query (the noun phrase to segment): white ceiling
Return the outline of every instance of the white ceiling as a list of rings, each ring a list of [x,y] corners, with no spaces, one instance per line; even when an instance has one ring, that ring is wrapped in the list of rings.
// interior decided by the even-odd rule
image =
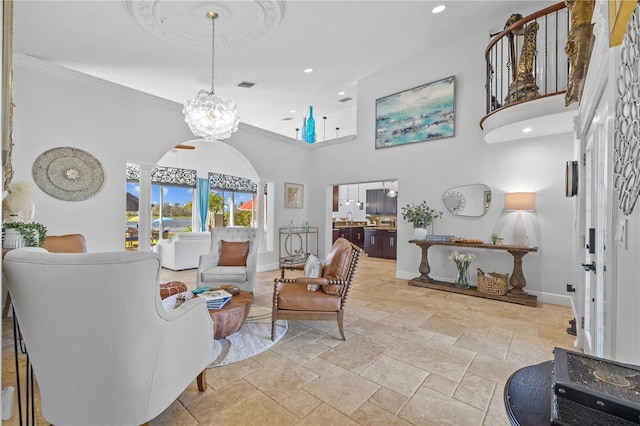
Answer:
[[[356,98],[358,81],[387,67],[477,33],[489,33],[501,29],[509,16],[515,12],[525,15],[553,3],[544,1],[465,1],[457,0],[371,1],[309,1],[305,0],[221,1],[116,0],[108,1],[38,1],[14,0],[14,52],[24,54],[180,103],[211,86],[211,24],[205,13],[211,9],[221,15],[216,21],[215,86],[217,95],[236,101],[242,122],[294,138],[310,105],[314,105],[318,141],[356,133]],[[430,10],[438,4],[448,5],[445,12],[435,15]],[[252,89],[236,87],[242,81],[257,83]],[[304,68],[314,68],[314,73],[304,74]],[[347,103],[337,102],[346,97],[354,98]]]

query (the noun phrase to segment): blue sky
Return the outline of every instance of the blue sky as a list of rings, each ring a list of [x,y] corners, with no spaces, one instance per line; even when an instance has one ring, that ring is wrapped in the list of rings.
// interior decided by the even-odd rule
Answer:
[[[193,188],[174,187],[164,187],[164,202],[172,205],[176,203],[183,205],[191,201],[192,201]],[[126,187],[126,191],[139,198],[139,184],[127,182]],[[160,189],[158,185],[152,185],[152,204],[158,204],[160,200]],[[236,204],[245,202],[251,199],[251,194],[245,193],[236,193],[235,200]],[[228,205],[230,198],[227,196],[225,201]]]

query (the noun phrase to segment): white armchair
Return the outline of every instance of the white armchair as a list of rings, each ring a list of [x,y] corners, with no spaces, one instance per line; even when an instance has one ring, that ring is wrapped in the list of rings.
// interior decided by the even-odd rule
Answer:
[[[112,252],[81,254],[54,254],[38,248],[23,248],[10,251],[5,257],[3,270],[24,341],[39,385],[42,414],[50,423],[63,425],[114,424],[142,425],[159,415],[198,377],[198,386],[201,391],[205,390],[204,371],[214,358],[212,323],[203,298],[192,299],[173,311],[164,309],[158,290],[160,255],[147,252]]]
[[[242,290],[253,292],[256,284],[257,250],[258,243],[257,238],[257,228],[233,227],[217,227],[212,229],[211,234],[211,246],[210,253],[202,255],[200,257],[197,276],[197,287],[214,287],[223,284],[233,284],[238,286]],[[221,257],[228,258],[228,256],[223,256],[223,241],[235,243],[249,241],[249,247],[245,265],[232,263],[234,265],[220,265]]]

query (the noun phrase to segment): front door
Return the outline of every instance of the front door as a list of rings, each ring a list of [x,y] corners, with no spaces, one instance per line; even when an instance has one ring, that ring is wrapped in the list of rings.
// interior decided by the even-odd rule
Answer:
[[[585,153],[585,223],[585,243],[583,261],[584,271],[584,353],[601,357],[605,357],[605,345],[606,297],[609,292],[605,293],[606,271],[607,213],[607,184],[608,170],[607,166],[608,150],[608,131],[607,104],[603,103],[597,110],[587,135],[587,145]]]

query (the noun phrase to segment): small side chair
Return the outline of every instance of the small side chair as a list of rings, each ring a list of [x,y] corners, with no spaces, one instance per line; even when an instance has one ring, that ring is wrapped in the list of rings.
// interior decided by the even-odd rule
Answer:
[[[275,279],[272,312],[272,328],[271,339],[274,340],[275,334],[275,322],[279,319],[306,320],[336,320],[342,340],[345,340],[343,325],[344,311],[351,286],[354,280],[356,269],[363,250],[354,244],[343,238],[338,238],[327,256],[326,262],[322,270],[322,276],[318,278],[308,277],[301,277],[289,279],[283,277]],[[308,289],[307,285],[320,286],[319,290],[313,291]]]

